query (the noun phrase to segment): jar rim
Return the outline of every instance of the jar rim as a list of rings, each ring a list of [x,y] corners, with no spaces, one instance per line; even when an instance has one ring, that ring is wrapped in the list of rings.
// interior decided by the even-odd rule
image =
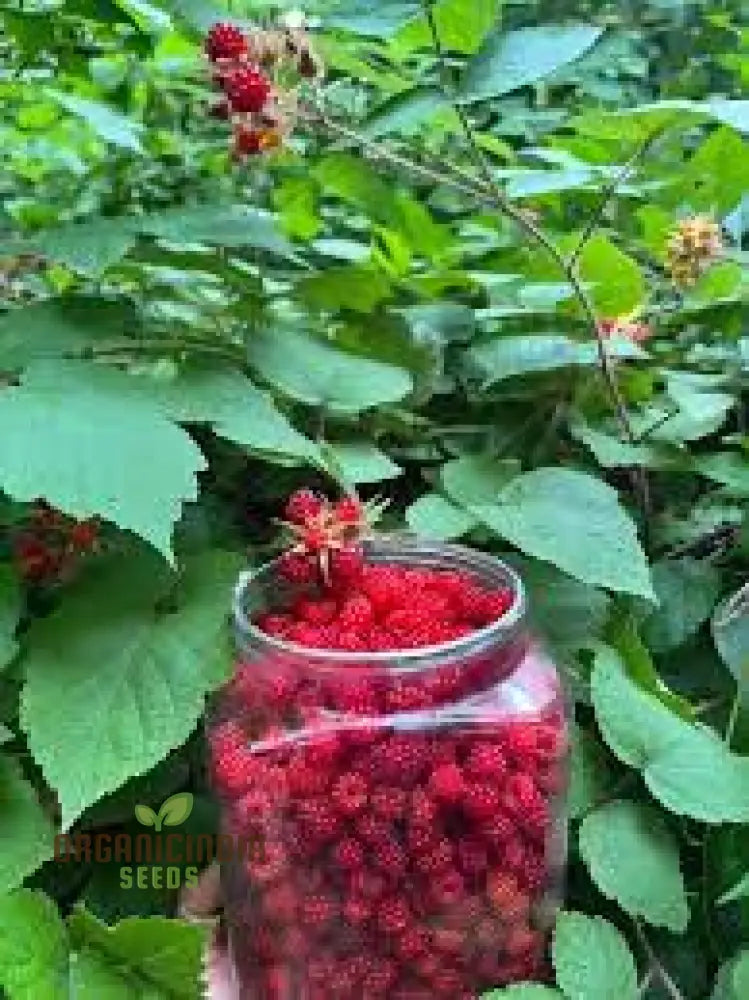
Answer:
[[[278,558],[269,561],[258,567],[240,572],[233,593],[233,618],[237,633],[247,639],[252,639],[269,649],[298,658],[332,665],[355,661],[363,663],[417,663],[430,658],[453,658],[467,653],[473,654],[501,639],[507,641],[515,635],[526,614],[525,588],[519,573],[504,561],[481,551],[453,543],[446,543],[405,532],[376,535],[365,543],[365,548],[376,551],[378,547],[396,546],[402,552],[419,553],[422,557],[431,555],[434,559],[449,557],[471,564],[467,569],[483,570],[502,577],[513,593],[513,602],[507,612],[494,622],[460,638],[428,646],[380,651],[352,651],[307,647],[274,637],[261,630],[252,620],[245,608],[244,597],[252,584],[263,574],[271,570]]]

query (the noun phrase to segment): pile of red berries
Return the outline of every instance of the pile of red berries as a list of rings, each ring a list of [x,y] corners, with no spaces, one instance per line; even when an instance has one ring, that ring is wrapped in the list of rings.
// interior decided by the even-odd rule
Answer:
[[[13,552],[16,565],[21,576],[29,582],[38,584],[51,583],[64,577],[71,572],[79,558],[95,549],[99,539],[99,523],[97,519],[75,520],[67,517],[41,500],[34,505],[25,527],[18,531],[13,540]]]
[[[474,1000],[487,988],[545,975],[547,896],[556,881],[562,860],[554,844],[559,798],[564,791],[566,744],[562,700],[554,666],[521,634],[494,646],[465,644],[417,659],[366,660],[368,651],[416,649],[465,637],[504,615],[514,599],[510,591],[486,589],[468,573],[366,562],[348,538],[363,521],[361,504],[348,498],[338,506],[311,494],[295,495],[285,516],[303,532],[318,518],[350,561],[345,573],[307,580],[287,607],[260,615],[258,625],[267,633],[310,649],[310,654],[255,640],[228,687],[211,738],[214,782],[226,805],[226,831],[257,846],[248,860],[235,863],[227,872],[227,909],[234,936],[234,950],[245,990],[266,1000],[434,1000]],[[351,662],[327,661],[323,649],[351,650]],[[301,543],[299,554],[314,563],[315,549]]]
[[[281,146],[286,125],[282,97],[290,97],[292,92],[285,85],[284,92],[274,85],[273,75],[282,76],[287,86],[289,65],[302,77],[316,75],[317,67],[303,32],[287,30],[282,32],[260,31],[245,32],[232,23],[216,23],[208,32],[204,45],[205,52],[213,67],[213,81],[223,92],[222,99],[211,108],[212,116],[233,122],[233,154],[239,158],[266,153]]]

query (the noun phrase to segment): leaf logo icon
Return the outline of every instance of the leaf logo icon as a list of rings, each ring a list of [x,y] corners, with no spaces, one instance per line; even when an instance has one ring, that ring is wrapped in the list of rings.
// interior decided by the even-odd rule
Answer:
[[[163,826],[176,826],[185,822],[191,814],[194,804],[193,795],[188,792],[181,792],[170,797],[164,801],[157,815],[149,806],[138,804],[135,808],[135,817],[143,826],[153,826],[156,832],[161,832]]]

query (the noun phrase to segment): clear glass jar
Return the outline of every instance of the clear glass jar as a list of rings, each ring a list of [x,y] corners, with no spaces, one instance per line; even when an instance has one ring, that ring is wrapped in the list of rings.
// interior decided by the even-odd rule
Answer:
[[[274,563],[242,576],[236,590],[235,620],[239,657],[235,674],[220,700],[211,728],[214,780],[224,807],[224,832],[253,842],[250,856],[224,866],[225,903],[233,954],[245,997],[261,1000],[419,1000],[476,998],[487,988],[545,975],[549,929],[561,887],[566,851],[564,804],[568,739],[565,700],[557,669],[526,626],[523,584],[512,569],[486,554],[406,536],[388,536],[367,544],[367,561],[471,573],[483,586],[512,588],[513,605],[501,621],[445,645],[404,651],[355,654],[303,648],[265,636],[252,621],[256,613],[284,604],[294,595],[276,576]]]

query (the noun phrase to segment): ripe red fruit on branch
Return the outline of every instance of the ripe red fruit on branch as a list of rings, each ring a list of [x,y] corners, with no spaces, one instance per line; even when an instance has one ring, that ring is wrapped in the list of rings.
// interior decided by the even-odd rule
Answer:
[[[246,53],[248,46],[247,39],[239,28],[229,23],[216,23],[209,31],[205,41],[205,50],[208,57],[212,62],[223,59],[232,60],[238,59]]]
[[[304,488],[298,490],[291,495],[286,505],[284,512],[285,518],[294,525],[304,525],[309,521],[319,517],[323,513],[324,503],[322,498],[309,489]]]
[[[233,111],[241,113],[259,113],[264,107],[268,100],[271,90],[270,82],[266,76],[258,71],[249,67],[240,67],[227,74],[224,85],[229,103]]]

